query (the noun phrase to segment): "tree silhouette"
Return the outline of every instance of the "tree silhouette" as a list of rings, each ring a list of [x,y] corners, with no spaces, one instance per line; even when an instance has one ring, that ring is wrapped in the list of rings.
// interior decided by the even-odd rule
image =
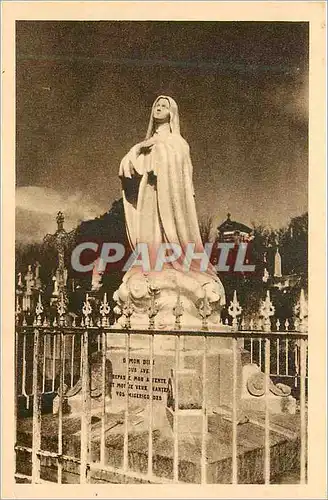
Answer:
[[[199,228],[202,241],[202,242],[205,246],[206,243],[211,241],[213,234],[213,216],[205,216],[199,219]]]

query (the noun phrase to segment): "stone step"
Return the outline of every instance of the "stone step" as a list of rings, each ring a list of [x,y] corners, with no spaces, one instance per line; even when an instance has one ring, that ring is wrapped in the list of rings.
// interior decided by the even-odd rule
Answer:
[[[251,484],[263,482],[264,453],[264,429],[261,423],[262,415],[252,415],[252,421],[239,424],[237,428],[238,482]],[[209,416],[209,431],[206,436],[207,446],[207,481],[211,483],[226,484],[231,482],[232,446],[232,423],[222,414]],[[298,415],[275,415],[275,425],[279,426],[279,433],[271,428],[270,435],[271,463],[271,473],[272,479],[283,476],[293,470],[296,475],[299,468],[299,452],[300,446],[298,434],[299,420]],[[129,469],[133,472],[135,477],[126,477],[124,481],[140,482],[146,480],[141,478],[141,474],[147,474],[148,458],[148,420],[146,414],[142,419],[142,412],[136,411],[129,424]],[[155,482],[171,482],[173,478],[173,434],[168,422],[155,417],[153,435],[153,472],[157,478]],[[179,480],[188,483],[200,483],[201,446],[201,434],[183,434],[179,440]],[[123,456],[124,426],[122,424],[124,416],[122,412],[107,415],[105,425],[107,430],[105,435],[106,463],[111,467],[122,468]],[[63,420],[63,454],[80,459],[80,418],[67,416]],[[42,419],[42,449],[54,452],[58,449],[57,438],[58,416],[44,415]],[[97,464],[100,459],[100,414],[92,416],[92,435],[91,460]],[[18,444],[31,447],[32,441],[32,422],[31,417],[19,420]],[[90,474],[93,482],[124,482],[120,474],[99,470],[99,463],[96,470]],[[78,482],[79,467],[77,463],[63,463],[68,482]],[[21,473],[30,468],[30,454],[19,452],[21,457],[18,461]],[[43,460],[45,474],[55,475],[56,458],[47,461]],[[284,427],[289,431],[285,434],[281,431]],[[294,434],[290,434],[293,428]]]

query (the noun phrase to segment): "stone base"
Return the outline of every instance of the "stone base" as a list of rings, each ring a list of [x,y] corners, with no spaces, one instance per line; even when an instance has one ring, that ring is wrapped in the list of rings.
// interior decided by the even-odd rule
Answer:
[[[129,382],[126,386],[126,373],[127,367],[126,350],[121,348],[112,348],[107,352],[106,405],[119,407],[125,404],[126,388],[128,386],[130,403],[142,406],[147,406],[150,395],[150,368],[149,349],[131,348],[128,363]],[[231,404],[232,390],[232,351],[227,348],[221,348],[215,339],[208,339],[208,347],[206,359],[206,397],[208,411],[218,406]],[[197,405],[191,408],[200,407],[202,403],[203,343],[201,338],[186,338],[185,342],[181,341],[181,345],[198,345],[198,349],[187,349],[181,348],[180,359],[180,366],[183,371],[192,371],[191,381],[184,383],[185,387],[179,386],[180,402],[184,401],[188,404],[195,396],[190,393],[195,391],[191,389],[197,383]],[[161,337],[155,351],[152,377],[153,397],[153,404],[167,406],[168,387],[171,374],[176,368],[176,354],[174,349],[161,349],[160,345],[167,340],[166,347],[175,339],[170,337],[165,339]],[[93,356],[91,384],[93,389],[91,395],[91,409],[99,408],[102,404],[101,387],[102,364],[101,357]],[[67,401],[69,408],[67,412],[77,413],[81,408],[81,380],[73,390],[69,391]],[[135,339],[136,343],[147,345],[149,338],[145,335],[143,340],[136,336],[131,335],[131,345]],[[239,356],[237,370],[239,379],[241,382],[241,360]],[[58,411],[58,396],[53,403],[54,414]],[[238,391],[242,390],[239,385]]]
[[[203,324],[202,315],[203,307],[206,301],[205,313],[210,330],[224,328],[220,319],[221,308],[225,303],[225,294],[221,281],[203,272],[192,272],[184,273],[173,268],[169,268],[159,272],[142,273],[139,269],[133,269],[126,274],[121,285],[113,297],[117,304],[113,311],[119,316],[114,327],[119,328],[125,327],[129,321],[132,329],[148,329],[150,321],[149,315],[151,311],[154,328],[160,330],[173,330],[178,322],[183,330],[201,330]]]
[[[153,405],[168,406],[169,380],[176,368],[176,339],[171,336],[155,335],[152,377],[151,382],[149,350],[149,335],[132,335],[128,361],[126,357],[126,349],[121,347],[113,347],[107,351],[106,368],[106,406],[112,409],[124,407],[126,398],[126,390],[129,390],[129,404],[144,407],[148,405],[150,394],[150,385],[152,384]],[[224,339],[209,338],[207,342],[206,371],[206,404],[208,413],[219,407],[232,407],[233,377],[233,363],[232,350],[225,346]],[[179,385],[179,409],[200,409],[202,404],[203,350],[204,344],[202,338],[185,336],[180,339],[179,369],[181,373],[185,372],[186,377],[181,375]],[[259,411],[265,411],[265,397],[263,391],[257,395],[251,394],[248,387],[249,379],[255,374],[263,375],[257,365],[249,364],[247,356],[240,346],[237,357],[237,407],[245,411],[255,409]],[[296,413],[296,400],[289,394],[279,395],[279,386],[272,385],[268,398],[270,413]],[[92,356],[91,397],[91,410],[98,410],[102,405],[101,385],[102,371],[101,356],[96,353]],[[78,413],[82,409],[81,396],[81,380],[67,393],[63,408],[64,413]],[[53,403],[54,414],[58,411],[58,396]],[[116,340],[119,336],[108,334]],[[126,379],[128,369],[128,381]]]
[[[264,375],[256,364],[247,364],[243,366],[242,375],[242,386],[240,406],[245,411],[250,410],[265,411],[266,403],[265,389],[261,383],[261,379],[263,379]],[[279,384],[275,385],[271,382],[269,387],[270,391],[267,397],[267,402],[270,413],[282,413],[295,414],[296,410],[296,399],[289,394],[279,395]],[[250,379],[255,376],[258,376],[258,386],[254,386],[254,393],[258,395],[251,394],[248,386]]]
[[[291,415],[296,413],[296,400],[293,396],[282,397],[269,394],[268,399],[268,404],[269,412],[273,414],[278,414],[282,413],[291,414]],[[249,410],[265,411],[266,404],[265,401],[265,395],[257,398],[250,396],[250,397],[242,399],[240,405],[242,409],[246,412]]]
[[[214,407],[231,403],[232,393],[232,350],[225,348],[218,348],[208,349],[206,360],[206,397],[209,410]],[[144,406],[149,399],[150,374],[149,357],[149,351],[144,349],[131,349],[129,363],[129,378],[128,382],[130,399]],[[167,405],[168,382],[171,375],[171,371],[176,369],[176,354],[174,349],[154,349],[153,382],[153,403]],[[111,364],[113,376],[111,391],[113,402],[124,401],[126,386],[126,349],[113,349],[107,352],[107,358]],[[199,379],[199,385],[202,390],[203,355],[201,348],[197,349],[185,349],[181,351],[180,364],[181,369],[193,370],[195,377]],[[241,360],[239,359],[237,368],[238,378],[241,382]],[[200,405],[202,400],[201,393],[198,398]],[[188,400],[189,396],[187,392],[184,399]],[[197,341],[202,341],[202,339],[191,339]],[[186,339],[186,346],[190,340]]]
[[[174,431],[174,417],[176,416],[177,421],[177,425],[178,431],[180,436],[187,435],[201,434],[203,431],[203,413],[201,409],[180,410],[174,411],[170,408],[166,407],[166,415],[172,431]],[[206,427],[205,432],[208,432],[208,427]]]
[[[146,476],[148,468],[148,443],[149,437],[147,423],[129,427],[128,465],[130,474],[125,474],[123,470],[124,426],[123,412],[106,414],[105,437],[105,465],[115,468],[118,472],[103,471],[100,463],[101,423],[101,414],[94,415],[92,420],[90,458],[90,482],[122,483],[133,482],[172,482],[174,457],[174,437],[166,417],[161,421],[156,415],[153,421],[153,477]],[[277,484],[282,482],[281,477],[294,470],[292,484],[299,482],[300,440],[299,436],[300,416],[296,415],[271,415],[270,420],[270,431],[269,436],[271,467],[271,482]],[[254,419],[238,426],[237,442],[238,466],[238,483],[248,484],[263,483],[265,458],[264,447],[266,437],[263,414],[254,412]],[[209,419],[209,430],[206,436],[207,476],[207,483],[226,484],[231,483],[232,475],[231,459],[232,455],[232,423],[219,415],[211,415]],[[201,483],[201,435],[180,434],[178,445],[179,457],[179,481],[191,483]],[[81,422],[80,417],[64,416],[63,423],[63,454],[80,459]],[[58,417],[51,415],[43,415],[41,429],[42,437],[42,449],[56,453],[58,445]],[[17,444],[32,447],[32,418],[24,418],[17,421]],[[41,478],[50,481],[57,482],[57,458],[49,456],[45,457],[41,456]],[[64,482],[79,483],[80,467],[78,463],[65,460],[63,464],[63,474]],[[17,450],[17,472],[24,474],[31,474],[31,454]],[[97,468],[93,469],[93,463]],[[162,427],[167,426],[167,430]]]
[[[63,403],[63,413],[73,415],[80,415],[82,411],[82,396],[81,391],[73,397],[68,398],[64,398]],[[90,407],[91,413],[98,412],[102,404],[101,398],[97,397],[98,398],[91,398],[91,403]],[[110,411],[113,407],[112,401],[110,397],[106,396],[105,401],[105,405],[106,411]],[[58,413],[59,403],[59,398],[60,397],[56,396],[53,401],[53,413],[56,414]]]

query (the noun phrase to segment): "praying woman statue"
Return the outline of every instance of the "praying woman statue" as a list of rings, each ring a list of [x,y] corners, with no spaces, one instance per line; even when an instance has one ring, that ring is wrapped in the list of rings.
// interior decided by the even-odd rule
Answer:
[[[193,170],[188,142],[180,135],[179,115],[177,103],[171,97],[160,95],[153,103],[145,140],[133,146],[121,161],[119,173],[122,183],[123,199],[128,239],[133,250],[141,243],[147,244],[152,270],[154,265],[159,247],[164,243],[175,245],[181,249],[181,254],[178,258],[166,263],[161,273],[143,273],[144,279],[149,282],[155,280],[158,286],[164,294],[164,289],[170,287],[169,283],[174,281],[174,290],[179,289],[180,296],[194,294],[194,305],[206,290],[210,301],[221,306],[225,304],[225,295],[223,287],[213,266],[209,264],[205,270],[200,270],[200,260],[193,259],[186,273],[184,265],[188,245],[193,244],[193,253],[203,253],[204,249],[200,233],[196,210],[192,176]],[[141,283],[143,278],[134,278],[128,287],[128,281],[134,273],[129,271],[125,276],[124,281],[133,297],[141,299],[146,292],[146,285]],[[121,300],[123,291],[119,290]],[[193,310],[192,315],[197,315]]]

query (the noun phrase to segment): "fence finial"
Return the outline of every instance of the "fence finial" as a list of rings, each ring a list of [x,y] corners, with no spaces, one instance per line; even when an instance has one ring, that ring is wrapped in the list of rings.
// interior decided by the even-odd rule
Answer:
[[[156,301],[156,296],[160,294],[160,289],[152,284],[148,284],[148,291],[150,295],[151,299],[150,300],[150,306],[148,309],[149,325],[149,329],[154,329],[155,327],[155,318],[159,311],[159,307]]]
[[[104,296],[102,302],[100,306],[100,313],[102,317],[101,324],[101,326],[106,327],[110,326],[109,325],[109,321],[108,316],[110,311],[110,307],[108,302],[107,299],[107,294],[105,291]]]
[[[180,330],[181,328],[181,316],[183,316],[184,310],[181,300],[180,288],[178,286],[178,291],[176,304],[173,309],[173,313],[175,317],[175,328],[176,330]]]
[[[206,331],[207,329],[208,331],[208,318],[211,314],[212,313],[212,309],[209,302],[206,289],[204,291],[204,298],[200,301],[199,308],[199,313],[202,318],[202,330]]]
[[[268,289],[267,292],[265,300],[262,300],[260,306],[260,316],[263,317],[263,323],[264,331],[268,332],[271,331],[271,324],[270,317],[274,315],[275,311],[275,308],[272,303],[270,297],[270,293]]]
[[[242,310],[237,298],[237,293],[235,289],[234,291],[233,299],[230,303],[228,310],[229,315],[233,318],[232,322],[232,326],[235,332],[238,330],[238,322],[237,317],[241,314]]]
[[[300,296],[299,300],[294,309],[294,312],[296,317],[295,321],[300,332],[304,333],[307,332],[308,328],[308,306],[307,301],[305,297],[304,289],[301,289]]]
[[[20,271],[17,275],[18,278],[17,287],[21,289],[23,288],[22,278],[22,274]]]
[[[36,324],[37,326],[41,326],[42,324],[42,320],[41,316],[44,310],[41,299],[41,294],[39,293],[38,301],[36,305],[35,311],[36,315]]]
[[[24,313],[23,312],[23,317],[22,326],[27,326],[26,314]]]
[[[90,303],[89,300],[89,296],[87,292],[86,294],[86,298],[84,304],[83,302],[82,312],[84,316],[84,320],[83,325],[84,326],[88,327],[90,324],[90,320],[89,316],[90,316],[92,312],[92,308]],[[81,325],[82,327],[82,324]]]
[[[16,299],[16,306],[15,310],[16,324],[18,324],[20,320],[22,309],[19,302],[19,297],[17,294]]]
[[[134,311],[130,295],[130,291],[127,296],[127,299],[122,308],[123,314],[126,318],[125,328],[127,329],[131,329],[131,316],[132,316]]]
[[[66,302],[65,304],[65,300],[64,295],[61,291],[60,298],[60,299],[57,306],[57,310],[59,315],[59,322],[60,326],[64,326],[65,324]]]

